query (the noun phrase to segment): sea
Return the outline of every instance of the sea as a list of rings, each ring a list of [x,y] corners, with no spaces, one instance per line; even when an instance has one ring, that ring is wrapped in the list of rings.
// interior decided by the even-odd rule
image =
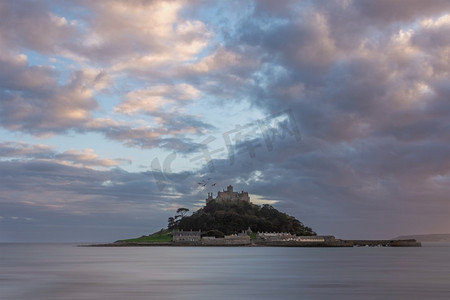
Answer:
[[[66,299],[118,299],[122,300],[143,299],[259,299],[428,299],[450,299],[450,246],[426,246],[419,248],[359,247],[353,248],[201,247],[81,247],[71,244],[0,244],[0,300],[27,299],[37,300]]]

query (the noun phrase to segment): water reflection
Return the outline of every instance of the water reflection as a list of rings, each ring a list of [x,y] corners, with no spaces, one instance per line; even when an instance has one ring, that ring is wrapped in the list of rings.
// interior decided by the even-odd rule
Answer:
[[[240,248],[151,247],[143,248],[89,248],[70,245],[2,244],[0,248],[0,299],[189,299],[325,299],[331,297],[337,299],[447,299],[450,294],[450,247],[400,248]]]

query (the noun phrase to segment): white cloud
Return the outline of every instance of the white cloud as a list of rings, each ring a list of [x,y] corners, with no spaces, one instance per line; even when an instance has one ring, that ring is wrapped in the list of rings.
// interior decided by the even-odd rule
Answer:
[[[162,85],[150,87],[142,90],[134,90],[126,95],[126,100],[116,107],[114,111],[126,114],[135,114],[139,112],[146,113],[153,113],[160,112],[170,106],[174,107],[178,110],[189,102],[196,99],[200,96],[200,91],[193,86],[188,84],[180,84],[176,85]]]

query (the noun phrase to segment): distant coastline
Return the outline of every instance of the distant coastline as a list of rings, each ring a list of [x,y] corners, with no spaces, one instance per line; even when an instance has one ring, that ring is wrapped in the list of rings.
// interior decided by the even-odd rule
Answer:
[[[395,239],[414,239],[420,242],[425,243],[442,243],[449,244],[450,242],[450,234],[419,234],[417,235],[405,235],[396,237]]]

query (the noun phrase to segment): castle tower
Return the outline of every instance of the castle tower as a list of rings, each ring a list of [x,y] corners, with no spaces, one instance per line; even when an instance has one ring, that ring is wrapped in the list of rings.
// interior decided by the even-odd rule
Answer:
[[[218,191],[217,196],[216,198],[213,197],[213,193],[208,193],[207,200],[206,198],[206,203],[208,203],[213,200],[217,202],[228,202],[226,203],[235,202],[244,202],[251,203],[250,198],[247,192],[241,191],[243,192],[235,192],[233,191],[233,187],[234,186],[231,185],[227,186],[227,190],[224,189],[223,191]]]
[[[208,196],[206,200],[206,203],[211,202],[209,201],[214,200],[212,191],[210,194],[208,191]]]

